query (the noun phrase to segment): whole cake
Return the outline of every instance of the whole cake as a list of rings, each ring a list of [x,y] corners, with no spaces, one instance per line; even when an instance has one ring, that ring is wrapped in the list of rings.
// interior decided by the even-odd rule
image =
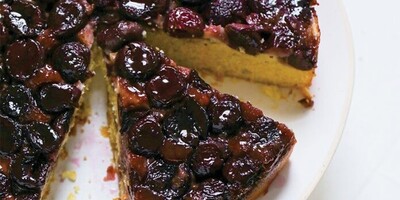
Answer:
[[[202,80],[196,71],[186,67],[210,71],[220,76],[227,75],[299,90],[303,93],[305,105],[312,106],[312,98],[308,91],[316,68],[319,39],[318,23],[314,8],[315,0],[173,0],[36,0],[0,0],[0,199],[45,199],[50,186],[54,168],[79,110],[88,82],[94,74],[93,67],[100,66],[106,70],[109,87],[109,122],[116,166],[119,171],[121,198],[130,199],[253,199],[265,193],[270,182],[286,162],[296,141],[292,132],[284,125],[264,116],[261,110],[230,95],[220,93]]]

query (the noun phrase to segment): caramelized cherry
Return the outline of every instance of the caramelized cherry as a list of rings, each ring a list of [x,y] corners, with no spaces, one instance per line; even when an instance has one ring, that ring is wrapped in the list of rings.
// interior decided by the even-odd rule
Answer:
[[[76,42],[70,42],[64,44],[57,48],[53,54],[54,68],[60,72],[64,79],[65,79],[69,82],[73,83],[77,81],[81,81],[82,82],[86,80],[92,74],[89,71],[90,57],[91,59],[90,51],[87,47],[80,43]]]
[[[44,185],[47,174],[49,167],[48,161],[43,159],[46,158],[39,157],[34,161],[30,161],[25,159],[22,155],[18,155],[13,161],[11,167],[11,176],[14,182],[23,190],[31,190],[38,189]]]
[[[188,8],[182,7],[177,7],[169,12],[165,20],[164,27],[169,34],[173,36],[182,37],[201,37],[203,34],[203,30],[205,27],[205,25],[200,15],[194,11]]]
[[[68,131],[70,126],[70,122],[72,118],[73,114],[73,112],[74,111],[70,110],[63,113],[58,116],[53,120],[52,125],[53,130],[57,132],[57,134],[61,136],[65,135]]]
[[[115,63],[116,66],[120,75],[128,79],[138,80],[137,79],[141,80],[145,79],[153,74],[159,67],[160,63],[159,58],[155,50],[149,46],[144,43],[130,43],[120,50],[118,52]]]
[[[269,38],[269,34],[265,34],[263,38],[252,26],[249,25],[232,23],[232,24],[227,25],[225,28],[225,32],[228,38],[230,46],[234,48],[243,48],[247,52],[246,53],[254,55],[258,53],[267,47],[267,42]]]
[[[65,36],[69,36],[77,32],[82,28],[83,28],[87,21],[88,17],[85,5],[81,1],[67,0],[59,0],[55,5],[51,11],[49,17],[50,21],[49,22],[49,26],[53,29],[56,36],[60,37]]]
[[[190,185],[191,179],[192,179],[189,167],[185,164],[183,163],[178,166],[178,169],[174,177],[172,178],[171,183],[171,189],[176,192],[176,193],[178,196],[182,196],[186,191]]]
[[[188,98],[183,106],[179,108],[169,115],[164,121],[163,127],[164,131],[168,136],[184,142],[192,146],[197,146],[199,142],[200,137],[204,138],[207,136],[208,120],[207,115],[205,110],[201,107],[192,99]]]
[[[195,174],[200,177],[203,177],[211,175],[215,173],[222,168],[224,161],[220,149],[216,146],[217,145],[204,143],[205,144],[200,144],[195,151],[192,158],[192,168]]]
[[[49,153],[56,149],[61,142],[61,139],[59,135],[47,124],[38,122],[35,122],[26,126],[25,134],[27,137],[31,145],[38,150],[45,153]]]
[[[209,9],[209,13],[210,23],[216,25],[220,25],[225,26],[225,25],[245,18],[247,14],[248,10],[247,7],[246,0],[213,0],[210,5]]]
[[[99,46],[106,50],[112,51],[116,51],[124,45],[129,42],[138,41],[143,40],[143,32],[144,30],[141,25],[135,22],[124,21],[120,21],[112,25],[108,25],[103,28],[99,29],[97,35],[97,42]]]
[[[217,132],[217,133],[225,131],[231,132],[235,130],[235,128],[239,126],[242,119],[241,114],[240,101],[236,98],[230,95],[225,94],[213,101],[216,101],[211,103],[209,109],[210,119],[211,119],[213,131]]]
[[[128,130],[130,149],[138,154],[145,155],[149,156],[157,154],[159,149],[163,143],[164,136],[163,136],[160,124],[156,120],[155,118],[150,115],[138,121],[134,124]]]
[[[158,75],[151,79],[150,81],[146,86],[146,92],[151,101],[155,106],[160,107],[166,107],[172,103],[178,100],[183,96],[186,86],[185,82],[182,80],[181,76],[178,71],[174,68],[169,66],[165,66],[159,71]]]
[[[44,56],[45,58],[43,47],[37,41],[30,39],[25,39],[21,40],[18,40],[13,43],[7,48],[6,57],[6,64],[9,75],[13,78],[17,80],[23,81],[31,76],[34,72],[34,71],[42,66],[44,62]]]
[[[225,164],[223,168],[223,175],[230,183],[238,182],[242,184],[247,184],[252,180],[259,171],[261,168],[260,163],[248,157],[240,157],[236,158],[230,158]]]
[[[167,8],[169,1],[167,0],[121,0],[120,2],[120,6],[121,12],[131,19],[138,20],[147,21],[151,18],[157,16],[157,14],[162,14]]]
[[[154,160],[153,162],[149,163],[147,177],[145,183],[147,185],[152,189],[156,191],[161,191],[166,188],[170,185],[171,181],[175,174],[177,170],[177,166],[166,163],[164,161],[160,160]]]
[[[6,88],[2,93],[0,101],[1,103],[1,109],[8,115],[14,117],[19,117],[27,113],[30,108],[30,107],[34,105],[34,101],[32,97],[31,90],[22,85],[18,85],[14,84],[16,85],[11,85]]]
[[[225,196],[226,190],[226,186],[222,181],[215,179],[208,179],[193,187],[183,198],[183,199],[188,200],[201,200],[205,199],[222,200],[226,199]]]
[[[165,139],[163,144],[160,150],[161,154],[162,157],[166,160],[171,162],[178,163],[186,161],[192,153],[193,149],[191,146],[184,142],[180,140],[171,138],[166,138],[168,139]]]
[[[1,115],[0,116],[0,139],[1,137],[0,144],[0,155],[8,155],[14,152],[20,147],[21,143],[21,139],[22,135],[21,130],[18,124],[14,121],[8,117]]]
[[[12,31],[19,36],[37,36],[43,29],[46,26],[42,17],[42,13],[38,6],[34,2],[30,1],[20,0],[15,0],[11,5],[11,9],[8,15],[5,16],[5,20]]]
[[[78,106],[78,102],[80,98],[81,92],[81,90],[74,86],[67,84],[50,84],[43,86],[39,92],[39,103],[44,110],[48,112],[59,112],[64,110],[73,108]]]

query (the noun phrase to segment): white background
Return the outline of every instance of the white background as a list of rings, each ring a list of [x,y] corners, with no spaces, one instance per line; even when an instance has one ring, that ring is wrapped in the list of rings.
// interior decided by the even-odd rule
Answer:
[[[325,174],[308,200],[335,200],[400,199],[400,90],[400,1],[394,0],[344,0],[344,5],[348,15],[352,31],[355,49],[355,58],[356,68],[353,98],[344,134],[332,161]]]

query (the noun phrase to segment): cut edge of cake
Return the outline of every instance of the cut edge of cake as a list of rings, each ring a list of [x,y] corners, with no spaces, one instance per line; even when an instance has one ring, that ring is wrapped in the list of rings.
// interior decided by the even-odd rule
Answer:
[[[55,163],[51,167],[46,178],[45,186],[43,186],[40,199],[43,200],[49,199],[49,197],[51,190],[52,184],[56,181],[57,173],[56,169],[57,169],[61,162],[63,162],[68,155],[68,150],[66,149],[66,145],[70,137],[74,132],[77,126],[85,124],[86,119],[89,117],[91,110],[91,106],[87,100],[87,97],[90,96],[90,87],[89,87],[92,82],[92,78],[88,78],[85,82],[81,84],[83,88],[79,101],[79,106],[75,109],[70,121],[68,131],[67,131],[58,151],[57,154]],[[88,70],[94,73],[95,69],[99,68],[99,60],[94,56],[92,51],[91,59]],[[95,48],[92,46],[91,51]]]

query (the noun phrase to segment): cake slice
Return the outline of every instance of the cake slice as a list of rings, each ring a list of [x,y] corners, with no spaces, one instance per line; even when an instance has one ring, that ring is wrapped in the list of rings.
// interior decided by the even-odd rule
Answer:
[[[116,5],[116,9],[126,19],[137,21],[145,27],[147,43],[163,49],[167,55],[182,65],[222,76],[232,76],[244,79],[278,86],[301,92],[304,104],[312,107],[312,97],[308,90],[312,83],[318,58],[318,51],[320,36],[317,13],[314,8],[317,4],[317,0],[169,0],[120,0]],[[106,5],[98,5],[108,8],[112,7],[113,3]]]
[[[120,48],[116,53],[106,53],[107,75],[109,82],[109,114],[111,133],[111,140],[114,147],[115,159],[119,174],[121,199],[143,200],[164,199],[254,199],[265,194],[272,180],[286,163],[296,142],[293,132],[283,124],[264,116],[262,111],[254,107],[248,102],[243,102],[231,95],[220,93],[201,79],[195,70],[180,66],[159,51],[142,42],[132,42]]]
[[[84,0],[75,1],[67,0],[61,0],[54,3],[47,1],[36,1],[14,0],[12,1],[0,1],[0,199],[5,200],[23,199],[30,200],[44,199],[49,189],[54,167],[62,151],[65,142],[74,123],[74,118],[82,101],[82,96],[86,89],[87,80],[94,75],[90,63],[91,55],[90,50],[93,40],[93,31],[89,18],[94,8]]]

